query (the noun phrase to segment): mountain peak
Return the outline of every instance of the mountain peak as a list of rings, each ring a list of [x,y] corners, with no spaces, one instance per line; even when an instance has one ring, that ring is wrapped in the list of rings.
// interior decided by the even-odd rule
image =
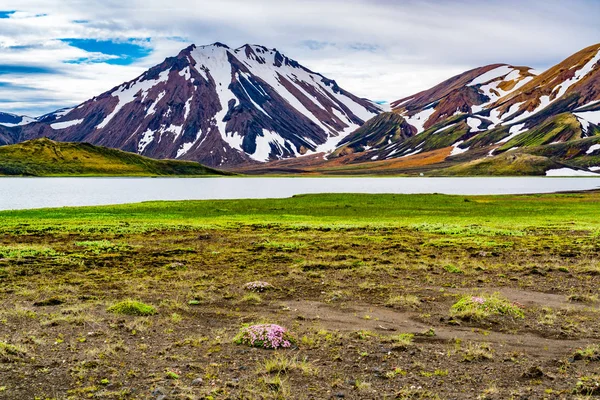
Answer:
[[[207,46],[191,45],[181,51],[177,57],[169,57],[134,80],[122,84],[86,102],[44,125],[39,131],[52,138],[63,141],[86,141],[94,144],[121,149],[156,158],[168,158],[194,160],[212,166],[229,166],[302,156],[308,154],[333,150],[338,142],[382,110],[375,103],[355,96],[339,87],[335,82],[309,70],[275,50],[259,45],[247,44],[235,49],[218,42]]]

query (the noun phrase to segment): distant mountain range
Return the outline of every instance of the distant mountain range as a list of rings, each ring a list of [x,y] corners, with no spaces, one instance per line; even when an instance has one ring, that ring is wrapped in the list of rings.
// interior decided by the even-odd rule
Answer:
[[[361,173],[365,172],[453,174],[590,174],[600,170],[600,43],[582,50],[539,75],[529,67],[497,64],[476,68],[451,78],[429,89],[391,103],[387,112],[370,100],[360,98],[340,88],[336,82],[309,70],[276,50],[248,44],[235,50],[217,43],[209,46],[190,46],[135,79],[70,109],[64,109],[37,119],[0,113],[0,145],[44,136],[61,141],[83,141],[154,157],[194,160],[209,165],[250,172],[292,172]]]

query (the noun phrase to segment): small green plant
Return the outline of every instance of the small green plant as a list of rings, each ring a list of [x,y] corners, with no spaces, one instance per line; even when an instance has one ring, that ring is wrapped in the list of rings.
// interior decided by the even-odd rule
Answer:
[[[583,349],[577,349],[572,357],[576,360],[599,361],[600,361],[600,345],[590,345]]]
[[[401,295],[391,296],[386,303],[386,307],[403,308],[418,308],[421,302],[417,296],[408,294],[410,295]]]
[[[44,247],[36,246],[29,246],[20,245],[16,246],[0,246],[0,258],[15,259],[33,257],[53,257],[61,255],[53,249]]]
[[[291,359],[284,356],[278,353],[275,357],[269,359],[264,362],[264,370],[268,373],[286,373],[292,368],[293,362]]]
[[[398,375],[405,376],[407,375],[407,371],[400,369],[402,368],[397,367],[390,371],[386,372],[385,377],[389,379],[392,379]]]
[[[137,301],[128,299],[117,303],[107,308],[107,311],[112,313],[125,315],[140,316],[150,316],[156,314],[156,310],[153,306]]]
[[[183,318],[180,314],[176,313],[172,313],[170,317],[171,321],[174,323],[178,323],[182,321],[183,319]]]
[[[451,307],[450,314],[455,317],[467,320],[471,320],[475,321],[482,320],[495,315],[506,316],[510,316],[514,318],[524,318],[525,315],[521,304],[511,302],[497,293],[495,293],[489,296],[481,295],[482,296],[464,295]]]
[[[252,304],[256,305],[262,303],[262,299],[258,293],[251,292],[246,294],[242,297],[240,301],[241,303]]]
[[[454,274],[464,274],[464,272],[459,268],[451,264],[444,266],[444,268],[447,272]]]
[[[595,303],[598,301],[598,297],[594,295],[580,294],[573,294],[568,296],[568,300],[571,302],[586,303]]]
[[[390,337],[394,346],[394,349],[399,350],[405,350],[409,348],[413,344],[414,334],[405,333],[396,335]]]
[[[110,383],[109,379],[105,378],[101,380],[100,383],[102,385],[108,385]]]
[[[574,394],[580,394],[586,396],[596,396],[600,395],[600,375],[587,375],[589,376],[584,376],[579,379],[574,388],[573,391]]]
[[[171,370],[167,370],[165,374],[165,375],[167,379],[176,380],[180,379],[180,374],[182,374],[178,371]]]
[[[362,381],[358,379],[354,381],[354,388],[359,391],[370,390],[372,386],[371,382]]]
[[[19,361],[24,359],[26,354],[25,350],[21,347],[0,341],[0,362],[4,362],[9,363]]]
[[[472,362],[492,360],[493,358],[493,351],[490,345],[485,343],[475,344],[470,342],[462,349],[463,357],[463,362]]]

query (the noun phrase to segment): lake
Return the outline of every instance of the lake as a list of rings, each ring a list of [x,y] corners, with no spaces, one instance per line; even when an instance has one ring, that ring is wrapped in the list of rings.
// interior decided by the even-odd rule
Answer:
[[[297,194],[320,193],[387,193],[402,194],[437,193],[463,195],[518,194],[544,193],[600,189],[600,178],[500,177],[432,178],[375,177],[321,178],[254,177],[246,178],[232,177],[198,178],[20,178],[0,178],[0,210],[74,206],[118,204],[157,200],[241,199],[246,198],[286,198]]]

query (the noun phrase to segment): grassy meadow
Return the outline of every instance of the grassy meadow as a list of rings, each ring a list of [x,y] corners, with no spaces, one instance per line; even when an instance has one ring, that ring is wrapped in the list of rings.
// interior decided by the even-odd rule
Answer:
[[[600,192],[514,196],[383,195],[305,195],[284,199],[168,202],[152,202],[127,205],[0,212],[0,399],[323,399],[332,398],[379,399],[543,399],[584,398],[600,394],[600,346],[598,286],[600,282]],[[245,327],[271,323],[285,328],[290,347],[273,350],[250,346],[244,337]]]

